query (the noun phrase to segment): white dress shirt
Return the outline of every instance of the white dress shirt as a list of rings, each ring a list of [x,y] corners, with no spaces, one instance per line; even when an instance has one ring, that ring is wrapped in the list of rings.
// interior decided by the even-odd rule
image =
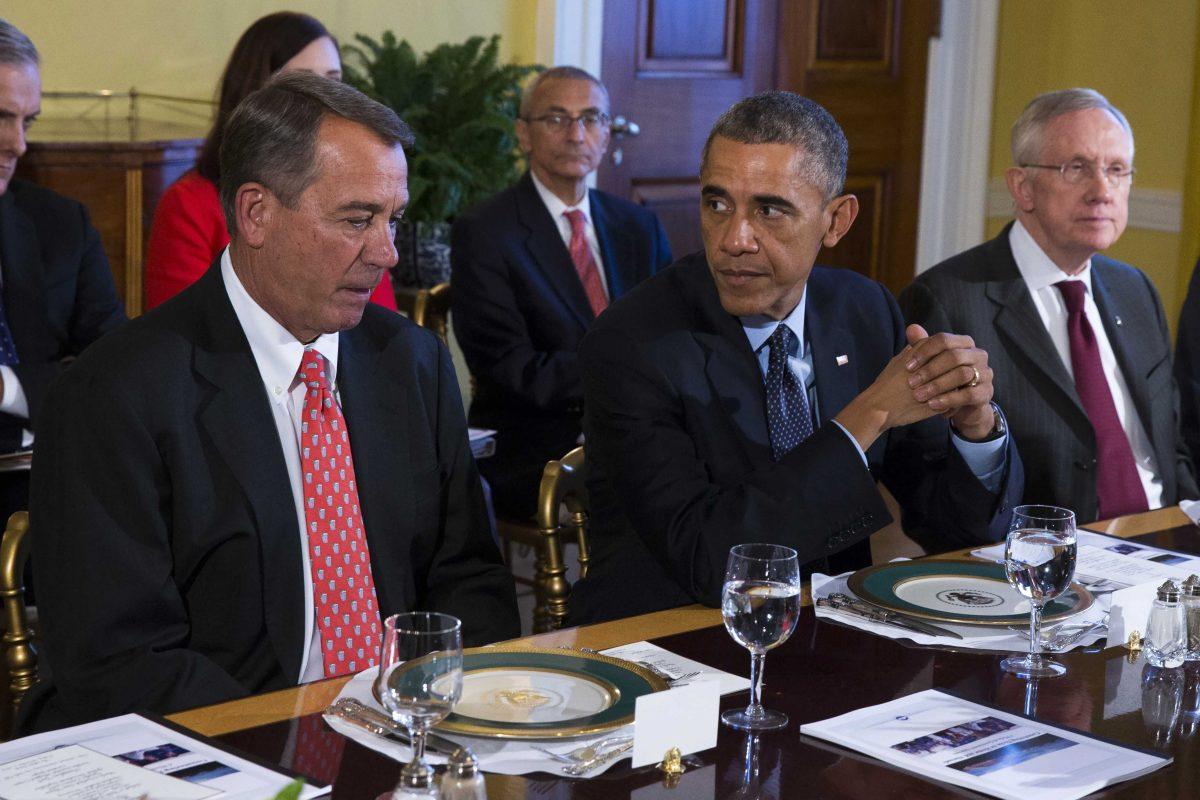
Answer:
[[[313,588],[303,498],[299,442],[306,387],[296,378],[305,346],[264,310],[247,292],[234,271],[227,246],[221,257],[222,277],[236,316],[246,336],[264,384],[287,468],[298,522],[305,604],[305,640],[308,644],[303,655],[298,680],[303,683],[324,678],[323,657],[314,616]],[[325,357],[335,400],[340,404],[336,381],[339,337],[336,333],[322,335],[310,345]]]
[[[1049,258],[1018,220],[1010,230],[1009,239],[1014,259],[1030,293],[1039,315],[1069,375],[1073,376],[1068,328],[1068,312],[1061,294],[1054,284],[1063,280],[1078,280],[1085,284],[1085,311],[1096,338],[1103,371],[1106,377],[1120,423],[1127,436],[1150,509],[1161,508],[1163,485],[1153,448],[1135,407],[1127,382],[1118,365],[1099,310],[1093,298],[1090,259],[1079,273],[1070,277]]]
[[[539,181],[535,174],[531,170],[530,175],[539,195],[555,223],[569,251],[572,234],[570,221],[565,216],[566,212],[573,210],[583,211],[585,222],[585,233],[589,248],[595,261],[605,295],[611,300],[598,239],[590,209],[590,192],[585,190],[581,202],[571,206],[567,205]]]
[[[761,372],[765,376],[768,370],[769,354],[768,340],[779,325],[787,325],[794,335],[793,340],[798,351],[788,354],[788,366],[804,389],[815,431],[820,420],[815,382],[816,378],[811,351],[805,327],[807,291],[790,314],[779,322],[762,314],[738,318],[758,360]],[[972,472],[989,492],[998,492],[1002,481],[1005,459],[1007,435],[991,441],[971,442],[962,438],[952,429],[951,440]],[[829,418],[831,422],[843,431],[858,452],[865,466],[869,466],[867,458],[856,438],[835,419]]]

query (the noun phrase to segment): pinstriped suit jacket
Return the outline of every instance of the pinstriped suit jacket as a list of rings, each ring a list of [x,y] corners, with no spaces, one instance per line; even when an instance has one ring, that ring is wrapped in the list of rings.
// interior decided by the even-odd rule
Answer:
[[[995,399],[1003,409],[1026,470],[1024,501],[1071,507],[1081,522],[1097,518],[1095,435],[1070,376],[1040,318],[1008,245],[1010,225],[997,238],[959,254],[922,274],[898,298],[907,321],[923,325],[931,333],[946,331],[973,336],[977,345],[987,351],[994,374]],[[1150,281],[1139,269],[1097,254],[1092,259],[1092,290],[1108,337],[1154,451],[1163,485],[1163,504],[1198,496],[1193,469],[1180,433],[1178,392],[1172,376],[1170,343],[1162,305]]]

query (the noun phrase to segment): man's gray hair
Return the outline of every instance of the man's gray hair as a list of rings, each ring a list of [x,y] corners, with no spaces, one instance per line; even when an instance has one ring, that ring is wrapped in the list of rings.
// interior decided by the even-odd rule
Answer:
[[[1039,162],[1045,144],[1044,133],[1050,122],[1056,118],[1069,113],[1091,109],[1101,109],[1108,112],[1133,139],[1133,132],[1125,116],[1100,93],[1090,88],[1072,88],[1038,95],[1029,103],[1014,123],[1011,134],[1011,153],[1015,166]]]
[[[281,74],[245,98],[230,117],[220,150],[220,200],[231,235],[236,235],[236,199],[238,188],[246,183],[257,182],[268,188],[285,206],[294,209],[305,189],[317,179],[322,165],[317,163],[316,146],[321,124],[329,116],[339,117],[366,127],[388,146],[412,147],[414,139],[411,129],[395,112],[344,83],[301,71]]]
[[[577,80],[588,81],[600,89],[605,99],[605,105],[608,105],[608,90],[601,81],[590,73],[580,68],[572,66],[559,66],[544,71],[538,74],[523,91],[519,109],[519,115],[521,119],[528,120],[529,115],[533,110],[533,103],[537,92],[544,83],[550,80]]]
[[[785,91],[770,91],[741,100],[721,115],[713,126],[703,148],[701,167],[703,172],[712,142],[719,137],[743,144],[786,144],[803,150],[805,177],[822,191],[827,202],[842,192],[845,181],[848,156],[848,144],[843,130],[826,109],[810,99]]]
[[[40,57],[38,51],[29,38],[16,27],[4,19],[0,19],[0,64],[30,65],[37,67],[40,63]]]

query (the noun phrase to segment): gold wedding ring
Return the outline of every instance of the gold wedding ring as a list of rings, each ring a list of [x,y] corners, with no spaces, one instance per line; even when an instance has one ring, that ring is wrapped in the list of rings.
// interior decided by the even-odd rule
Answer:
[[[979,370],[975,367],[971,367],[974,373],[974,378],[965,385],[967,388],[971,388],[976,387],[980,383],[981,377]]]

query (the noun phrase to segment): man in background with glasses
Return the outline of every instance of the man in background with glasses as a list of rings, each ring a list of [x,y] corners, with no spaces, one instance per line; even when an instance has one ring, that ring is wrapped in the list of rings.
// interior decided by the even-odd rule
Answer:
[[[609,97],[606,88],[591,74],[573,67],[557,67],[539,75],[523,95],[516,132],[530,169],[520,181],[458,218],[452,236],[454,329],[476,384],[469,417],[472,425],[498,430],[496,454],[480,461],[480,468],[491,485],[498,512],[524,518],[534,513],[540,476],[547,461],[562,456],[580,441],[583,392],[575,351],[586,330],[608,304],[672,261],[663,227],[650,211],[610,194],[588,189],[587,178],[598,168],[610,141]]]
[[[1013,165],[1005,174],[1017,218],[994,239],[960,254],[920,275],[899,299],[908,319],[930,330],[968,334],[989,353],[997,401],[1003,406],[1026,468],[1025,501],[1073,508],[1081,522],[1149,510],[1198,496],[1193,469],[1180,435],[1177,391],[1171,374],[1169,338],[1162,305],[1150,280],[1138,269],[1098,254],[1116,243],[1126,226],[1134,156],[1133,132],[1123,114],[1094,89],[1069,89],[1037,96],[1023,111],[1011,130]]]

